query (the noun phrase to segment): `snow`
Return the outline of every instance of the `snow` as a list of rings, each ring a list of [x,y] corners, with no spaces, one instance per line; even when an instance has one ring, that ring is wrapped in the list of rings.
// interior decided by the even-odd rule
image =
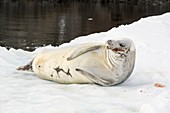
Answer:
[[[69,43],[61,45],[61,47],[79,43],[92,42],[104,42],[108,39],[115,39],[122,37],[129,38],[133,40],[136,46],[137,51],[137,55],[135,68],[132,74],[128,80],[121,84],[116,86],[110,87],[103,87],[95,85],[87,84],[82,85],[76,84],[65,85],[63,84],[58,84],[53,82],[40,79],[33,74],[28,72],[18,72],[15,68],[19,66],[27,63],[38,53],[47,49],[56,49],[57,47],[48,46],[39,48],[32,52],[28,52],[20,49],[18,50],[13,49],[7,50],[3,47],[0,47],[0,108],[0,113],[114,113],[169,113],[170,109],[170,71],[169,67],[170,63],[170,13],[166,13],[162,15],[145,18],[142,19],[129,25],[123,25],[117,28],[113,28],[107,32],[97,33],[86,36],[79,37]],[[166,86],[164,87],[156,87],[155,85],[156,83],[161,84]]]

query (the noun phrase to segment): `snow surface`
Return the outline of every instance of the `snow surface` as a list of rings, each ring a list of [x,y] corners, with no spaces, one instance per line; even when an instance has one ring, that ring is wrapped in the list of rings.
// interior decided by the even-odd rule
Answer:
[[[17,50],[13,49],[7,50],[3,47],[0,47],[0,113],[170,113],[170,71],[169,67],[170,63],[170,12],[162,15],[144,18],[130,25],[123,25],[117,28],[113,28],[107,32],[97,33],[86,36],[80,37],[68,43],[60,46],[65,46],[79,43],[92,42],[104,42],[108,39],[113,39],[118,37],[122,37],[129,38],[133,40],[136,46],[137,52],[137,56],[135,68],[132,74],[129,79],[122,84],[116,86],[110,87],[103,87],[95,85],[88,84],[82,85],[74,84],[68,85],[58,84],[53,82],[42,80],[35,76],[31,73],[20,72],[16,71],[16,67],[27,63],[37,54],[42,51],[46,49],[54,49],[58,47],[47,46],[39,48],[32,52],[29,52],[21,50]],[[156,82],[160,84],[165,85],[165,87],[155,87]]]

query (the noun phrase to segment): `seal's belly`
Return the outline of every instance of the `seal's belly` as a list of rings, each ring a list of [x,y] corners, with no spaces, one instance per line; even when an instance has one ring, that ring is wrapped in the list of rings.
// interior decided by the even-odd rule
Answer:
[[[74,51],[74,48],[70,49],[66,49],[66,50],[44,53],[43,56],[44,56],[42,59],[43,64],[41,67],[43,71],[35,72],[39,77],[45,79],[55,81],[61,83],[92,83],[92,81],[90,80],[85,76],[76,71],[76,68],[91,67],[101,66],[102,64],[101,62],[102,56],[98,54],[99,52],[97,51],[89,52],[74,59],[70,61],[67,61],[68,56]]]
[[[83,75],[76,71],[76,68],[79,67],[79,64],[77,64],[71,65],[71,64],[67,62],[63,62],[62,64],[57,64],[59,63],[52,65],[51,64],[53,63],[49,63],[45,64],[44,72],[42,73],[41,73],[40,77],[45,79],[55,81],[61,83],[93,83],[90,80]]]

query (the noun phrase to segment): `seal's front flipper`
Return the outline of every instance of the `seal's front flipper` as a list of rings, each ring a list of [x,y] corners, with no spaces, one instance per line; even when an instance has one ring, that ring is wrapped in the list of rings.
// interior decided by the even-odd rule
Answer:
[[[91,69],[90,72],[86,71],[82,69],[77,68],[76,71],[78,71],[80,73],[84,75],[89,79],[95,83],[99,85],[106,86],[110,86],[115,85],[117,80],[110,77],[113,76],[112,74],[111,76],[111,73],[107,71],[107,72],[103,70],[99,70],[91,71],[95,69]]]
[[[89,47],[88,45],[88,47],[84,46],[86,47],[76,49],[67,59],[69,61],[76,58],[81,55],[88,52],[96,50],[102,47],[100,46],[102,45],[97,45]]]
[[[32,64],[33,60],[27,64],[23,66],[18,67],[17,70],[18,70],[21,71],[19,70],[24,71],[29,71],[33,72],[32,68]]]

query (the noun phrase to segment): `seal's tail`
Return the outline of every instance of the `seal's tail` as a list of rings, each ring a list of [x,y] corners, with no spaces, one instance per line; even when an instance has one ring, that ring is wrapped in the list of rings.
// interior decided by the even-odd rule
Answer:
[[[29,71],[33,72],[32,66],[32,62],[34,61],[32,61],[27,64],[23,66],[21,66],[17,68],[16,69],[20,71]]]

